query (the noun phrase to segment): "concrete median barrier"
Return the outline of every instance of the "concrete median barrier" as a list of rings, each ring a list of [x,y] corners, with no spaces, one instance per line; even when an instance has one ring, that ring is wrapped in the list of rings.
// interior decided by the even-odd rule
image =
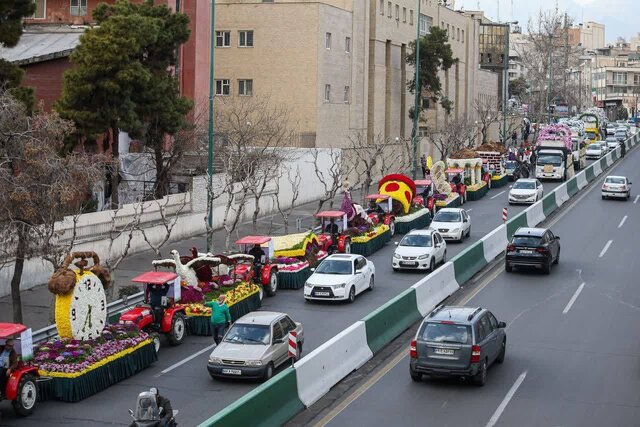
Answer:
[[[543,207],[543,202],[542,200],[535,203],[531,206],[525,210],[527,226],[534,227],[538,224],[542,222],[546,218]]]
[[[507,234],[507,238],[510,239],[518,228],[523,227],[527,227],[528,225],[527,220],[527,216],[526,211],[522,211],[510,220],[506,222]]]
[[[503,224],[489,233],[481,239],[483,246],[484,257],[487,263],[492,261],[505,250],[508,243],[507,232],[507,227]]]
[[[572,197],[579,192],[577,177],[577,176],[567,181],[567,191],[570,197]]]
[[[559,186],[555,189],[553,193],[555,194],[556,205],[559,207],[561,206],[570,199],[570,197],[567,190],[567,185],[566,183]]]
[[[602,174],[603,169],[600,164],[600,163],[602,160],[601,158],[600,160],[595,162],[590,166],[593,168],[593,172],[595,176],[594,178]]]
[[[416,293],[417,307],[422,317],[426,316],[430,312],[445,299],[459,289],[455,276],[454,266],[452,262],[448,262],[432,273],[412,286]]]
[[[544,197],[542,200],[543,210],[545,217],[547,217],[556,210],[558,206],[556,202],[555,192],[552,192]]]
[[[364,321],[358,321],[304,357],[294,365],[297,378],[297,387],[298,395],[303,404],[308,407],[325,395],[332,387],[354,370],[358,369],[374,356],[367,343],[367,335]]]
[[[587,182],[591,182],[595,179],[596,175],[595,176],[594,168],[593,164],[592,164],[585,169],[585,176],[587,180]]]
[[[586,177],[586,170],[585,170],[576,175],[576,178],[579,191],[580,190],[584,188],[588,185],[588,181]]]
[[[467,247],[452,259],[454,266],[455,278],[458,283],[464,283],[488,264],[484,255],[482,242],[479,241]]]

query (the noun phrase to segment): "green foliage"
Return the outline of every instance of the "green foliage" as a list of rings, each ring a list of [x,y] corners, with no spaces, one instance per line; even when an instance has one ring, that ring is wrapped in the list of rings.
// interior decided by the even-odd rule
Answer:
[[[437,102],[441,97],[442,88],[438,73],[439,70],[449,70],[458,60],[453,55],[452,49],[448,41],[448,36],[446,31],[437,27],[432,27],[429,34],[423,36],[420,40],[420,80],[419,84],[423,92],[429,93],[429,97],[433,102]],[[413,41],[408,44],[410,52],[407,56],[406,62],[414,67],[416,63],[416,43]],[[449,113],[453,103],[445,97],[441,99],[441,104]],[[413,93],[415,89],[415,75],[407,84],[409,90]]]
[[[517,77],[519,78],[509,81],[509,92],[511,96],[523,100],[526,93],[529,88],[529,84],[524,77]]]
[[[29,87],[24,87],[20,85],[24,76],[24,71],[18,66],[12,64],[4,59],[0,59],[0,86],[4,87],[11,96],[23,103],[26,108],[26,112],[30,117],[33,113],[35,99],[33,89]]]
[[[628,117],[628,112],[626,108],[623,106],[621,105],[617,107],[616,112],[616,120],[627,120],[629,116]]]
[[[7,47],[13,47],[18,43],[23,31],[23,26],[22,22],[23,18],[31,16],[35,11],[35,2],[32,0],[2,0],[0,3],[0,45]]]

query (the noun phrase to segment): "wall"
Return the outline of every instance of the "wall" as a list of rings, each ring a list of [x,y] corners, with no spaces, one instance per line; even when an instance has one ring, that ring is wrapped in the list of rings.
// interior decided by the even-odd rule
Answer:
[[[36,103],[42,101],[44,106],[44,111],[51,111],[53,104],[62,95],[63,81],[63,73],[72,66],[67,58],[61,58],[53,60],[31,64],[22,67],[26,73],[22,85],[34,88]]]

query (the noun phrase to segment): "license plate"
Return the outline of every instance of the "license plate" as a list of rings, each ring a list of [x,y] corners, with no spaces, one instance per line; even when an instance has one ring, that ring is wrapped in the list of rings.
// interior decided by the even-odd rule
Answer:
[[[316,292],[316,295],[319,296],[328,296],[331,294],[328,292]]]
[[[446,355],[454,355],[454,350],[452,349],[436,348],[434,351],[435,354]]]
[[[520,250],[519,252],[523,254],[533,254],[533,251],[531,250]]]
[[[222,374],[233,375],[240,375],[242,374],[241,370],[237,369],[222,369]]]
[[[405,266],[416,266],[419,264],[416,262],[400,262],[400,265]]]

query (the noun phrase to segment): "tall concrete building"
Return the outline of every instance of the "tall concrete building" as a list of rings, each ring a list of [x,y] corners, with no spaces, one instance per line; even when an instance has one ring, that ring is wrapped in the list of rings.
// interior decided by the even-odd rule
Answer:
[[[592,50],[605,47],[605,25],[591,21],[579,24],[578,25],[568,29],[568,33],[569,45],[576,47],[580,46],[588,50]]]

